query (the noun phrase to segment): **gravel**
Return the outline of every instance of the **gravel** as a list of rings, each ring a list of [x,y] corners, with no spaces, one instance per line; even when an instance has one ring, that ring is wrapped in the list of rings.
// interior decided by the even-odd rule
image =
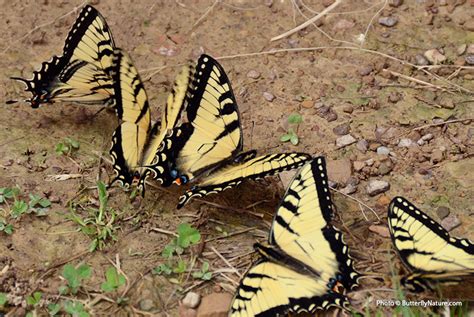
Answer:
[[[398,18],[391,16],[387,16],[389,17],[383,17],[379,18],[378,23],[382,25],[387,27],[391,27],[395,26],[398,22]]]
[[[251,70],[247,73],[247,77],[253,79],[257,79],[259,78],[261,74],[257,71],[255,70]]]
[[[390,153],[390,149],[384,146],[381,146],[377,148],[377,154],[380,155],[389,155]]]
[[[184,298],[182,302],[184,306],[185,306],[188,308],[195,308],[199,305],[200,301],[200,295],[194,292],[188,292]]]
[[[437,208],[436,212],[439,218],[442,219],[446,218],[450,213],[450,209],[448,207],[444,206],[441,206]]]
[[[407,148],[413,146],[414,144],[414,142],[410,139],[406,138],[402,138],[402,140],[401,138],[398,144],[398,147],[403,147]]]
[[[341,148],[347,146],[356,142],[357,141],[352,135],[348,134],[337,138],[336,142],[336,146],[339,148]]]
[[[367,189],[367,192],[370,196],[374,196],[378,194],[382,193],[390,189],[390,185],[388,182],[379,180],[371,180],[367,186],[366,191]]]
[[[267,101],[272,102],[275,98],[275,97],[272,93],[268,92],[264,92],[263,95],[263,96]]]

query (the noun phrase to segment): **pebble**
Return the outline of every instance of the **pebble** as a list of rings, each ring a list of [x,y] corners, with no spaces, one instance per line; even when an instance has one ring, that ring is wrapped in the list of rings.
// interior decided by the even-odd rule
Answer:
[[[362,139],[357,142],[356,147],[358,150],[364,153],[367,152],[369,144],[367,140],[363,139]]]
[[[354,28],[355,24],[353,21],[350,21],[345,19],[341,19],[337,22],[336,22],[333,28],[333,30],[337,31],[338,30],[346,30]]]
[[[382,193],[390,189],[390,185],[388,182],[379,180],[371,180],[367,186],[366,188],[367,192],[370,196],[374,196],[378,194]]]
[[[362,170],[366,165],[365,162],[361,161],[354,161],[353,164],[354,170],[358,172]]]
[[[348,184],[347,186],[340,190],[343,194],[349,195],[355,193],[357,190],[357,186],[352,184]]]
[[[343,186],[345,186],[348,182],[348,181],[352,174],[352,166],[350,160],[346,159],[342,159],[340,160],[331,160],[327,162],[328,178],[332,181]]]
[[[415,57],[415,61],[416,65],[423,66],[428,65],[429,63],[429,62],[423,55],[417,54]]]
[[[436,65],[441,63],[445,61],[446,59],[446,57],[441,53],[440,53],[438,49],[431,49],[424,52],[424,56],[431,64]]]
[[[345,104],[342,108],[343,112],[348,113],[352,113],[354,109],[353,109],[352,105],[348,104]]]
[[[474,54],[469,54],[471,55],[467,55],[465,58],[466,63],[470,65],[474,65]]]
[[[375,233],[382,237],[387,238],[391,237],[390,236],[390,233],[388,227],[383,225],[370,225],[369,228],[370,231]]]
[[[459,226],[462,223],[456,215],[449,215],[441,221],[441,225],[445,230],[450,231],[455,228]]]
[[[304,100],[301,104],[303,108],[308,108],[306,109],[312,108],[314,104],[312,100]]]
[[[398,22],[398,18],[391,16],[387,16],[389,17],[383,17],[379,18],[378,23],[382,25],[387,27],[391,27],[395,26]]]
[[[344,123],[339,125],[334,128],[333,129],[334,134],[342,136],[342,135],[346,135],[349,134],[350,130],[350,124],[348,123]]]
[[[424,135],[417,141],[417,144],[421,146],[422,145],[423,145],[427,142],[433,139],[433,134],[429,133]]]
[[[299,40],[295,39],[290,39],[289,38],[288,43],[291,48],[296,48],[298,46],[299,42]]]
[[[450,209],[448,207],[444,206],[441,206],[437,208],[436,212],[439,218],[442,220],[447,217],[450,213]]]
[[[384,146],[381,146],[377,148],[377,154],[380,155],[389,155],[390,153],[390,149]]]
[[[471,19],[465,23],[463,27],[467,30],[472,32],[473,30],[474,32],[474,20],[472,19]]]
[[[255,70],[251,70],[247,73],[247,77],[252,79],[256,79],[260,77],[261,74],[257,71]]]
[[[401,100],[402,97],[400,93],[396,92],[393,92],[389,94],[388,98],[389,102],[394,103],[396,103]]]
[[[465,53],[467,49],[467,45],[465,44],[461,44],[457,49],[457,54],[459,55],[463,55]]]
[[[370,74],[373,70],[373,67],[371,66],[367,66],[363,68],[359,71],[360,76],[361,75],[362,76],[366,76]]]
[[[140,304],[140,309],[144,311],[149,311],[153,309],[154,308],[154,304],[152,300],[150,299],[144,299],[140,301],[139,306]]]
[[[393,168],[391,161],[384,161],[386,162],[382,162],[378,168],[378,172],[377,170],[378,175],[382,176],[387,174],[391,172]]]
[[[357,141],[352,135],[348,134],[337,138],[336,142],[336,146],[339,148],[341,148],[347,146],[356,142]]]
[[[197,317],[224,317],[228,316],[228,312],[232,299],[232,295],[228,293],[211,293],[202,298],[201,304],[199,307]]]
[[[442,150],[438,149],[434,149],[431,154],[431,162],[434,164],[436,164],[442,161],[444,157],[443,152]]]
[[[337,120],[338,117],[336,113],[331,107],[323,105],[323,106],[317,108],[316,114],[321,117],[325,119],[329,122],[331,122]],[[316,102],[315,105],[316,107]]]
[[[391,0],[387,3],[389,3],[389,6],[394,7],[398,7],[402,5],[403,4],[403,0]]]
[[[413,146],[414,144],[414,142],[410,139],[406,138],[402,138],[402,140],[401,138],[398,144],[398,147],[403,147],[407,148]]]
[[[195,308],[199,305],[200,301],[200,295],[194,292],[188,292],[182,301],[183,305],[187,307],[188,308]]]
[[[371,159],[367,159],[365,162],[366,165],[368,166],[372,166],[374,163],[374,159],[370,158]]]
[[[264,92],[263,95],[263,96],[267,101],[272,102],[275,98],[275,97],[272,93],[268,92]]]
[[[469,54],[474,54],[474,44],[471,44],[467,46],[466,53]]]

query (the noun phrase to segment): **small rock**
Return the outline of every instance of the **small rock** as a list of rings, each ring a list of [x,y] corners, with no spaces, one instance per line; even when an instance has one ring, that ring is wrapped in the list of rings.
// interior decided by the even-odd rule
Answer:
[[[437,208],[436,212],[439,218],[442,220],[447,217],[450,213],[450,209],[449,208],[444,206],[441,206]]]
[[[337,138],[336,142],[336,146],[339,148],[341,148],[347,146],[356,142],[357,141],[352,135],[348,134]]]
[[[431,156],[431,162],[434,164],[436,164],[442,161],[444,157],[443,152],[443,151],[439,149],[436,149],[432,151]]]
[[[378,194],[382,193],[390,189],[390,185],[388,182],[379,180],[371,180],[367,186],[366,188],[367,192],[370,196],[374,196]]]
[[[469,54],[474,54],[474,44],[470,44],[467,46],[466,53]]]
[[[61,201],[59,197],[57,196],[50,196],[49,199],[50,202],[53,203],[60,203]]]
[[[342,108],[343,112],[348,113],[352,113],[354,109],[353,109],[352,105],[348,104],[345,104]]]
[[[441,221],[441,225],[445,230],[450,231],[455,228],[459,226],[462,223],[456,215],[449,215]]]
[[[358,150],[364,153],[367,152],[369,144],[367,140],[363,139],[362,139],[357,142],[356,147]]]
[[[375,233],[384,238],[389,238],[390,236],[390,232],[387,226],[381,225],[370,225],[369,228],[370,231]]]
[[[467,55],[465,58],[466,63],[470,65],[474,65],[474,54],[469,54],[471,55]]]
[[[398,144],[398,147],[403,147],[407,148],[413,146],[414,144],[414,142],[410,139],[406,138],[402,138],[402,140],[401,138]]]
[[[187,307],[188,308],[195,308],[199,305],[200,301],[200,295],[194,292],[188,292],[182,301],[183,305]]]
[[[390,153],[390,149],[384,146],[381,146],[377,148],[377,154],[380,155],[389,155]]]
[[[384,194],[379,196],[376,202],[376,205],[381,207],[385,209],[386,208],[387,208],[391,201],[391,200],[388,196]]]
[[[267,101],[272,102],[275,98],[275,97],[272,93],[268,92],[264,92],[263,95],[263,96]]]
[[[378,172],[377,170],[378,175],[382,176],[387,174],[391,172],[393,168],[391,161],[387,160],[389,161],[386,161],[382,162],[378,168]]]
[[[354,161],[353,164],[354,170],[358,172],[362,170],[366,165],[365,162],[361,161]]]
[[[359,71],[360,76],[361,75],[362,76],[366,76],[370,74],[373,70],[373,67],[371,66],[367,66],[363,68]]]
[[[197,317],[227,317],[229,308],[232,300],[232,295],[228,293],[212,293],[202,298],[202,300],[198,310]]]
[[[352,184],[348,184],[347,186],[340,190],[343,194],[349,195],[355,193],[357,190],[357,186]]]
[[[254,70],[250,70],[247,74],[247,77],[253,79],[258,79],[260,77],[260,73],[258,71]]]
[[[152,300],[150,299],[144,299],[139,302],[140,308],[141,310],[146,311],[150,311],[154,308],[154,304]]]
[[[462,55],[466,52],[467,48],[467,45],[465,44],[460,45],[457,49],[457,53],[458,55]]]
[[[474,32],[474,20],[472,19],[470,19],[470,20],[466,22],[463,26],[466,30],[473,32]]]
[[[303,108],[308,108],[306,109],[312,108],[314,104],[312,100],[304,100],[301,104]]]
[[[446,57],[441,53],[440,53],[438,49],[430,49],[432,50],[427,50],[424,54],[424,55],[429,62],[434,65],[440,64],[446,60]]]
[[[328,180],[328,186],[331,188],[336,188],[338,187],[338,183],[334,182],[335,181]]]
[[[338,117],[334,110],[331,107],[323,105],[323,106],[317,108],[316,114],[321,117],[325,119],[329,122],[337,120]],[[315,105],[316,107],[316,102]]]
[[[334,31],[342,30],[346,30],[351,29],[355,26],[355,23],[352,21],[350,21],[345,19],[341,19],[337,22],[336,22],[333,28]]]
[[[396,103],[401,100],[402,97],[400,93],[396,92],[391,92],[393,93],[390,93],[388,97],[388,101],[392,103]]]
[[[333,111],[331,111],[331,113],[330,111],[326,117],[326,119],[329,123],[330,122],[337,120],[338,116],[336,115],[338,114]]]
[[[291,48],[296,48],[298,46],[299,42],[297,39],[290,39],[289,38],[288,43]]]
[[[425,66],[429,64],[429,62],[423,55],[417,54],[415,57],[415,61],[416,65],[423,66]]]
[[[387,3],[389,3],[389,6],[394,7],[398,7],[402,5],[403,4],[403,0],[391,0]]]
[[[434,135],[433,137],[433,134],[429,133],[426,134],[421,137],[421,140],[425,141],[429,141],[433,139]]]
[[[190,308],[188,308],[184,305],[180,305],[178,308],[178,313],[179,317],[196,317],[197,315],[197,310]]]
[[[350,130],[350,125],[349,123],[345,123],[340,125],[339,125],[334,128],[333,129],[334,134],[339,135],[345,135],[349,134]]]
[[[387,16],[389,17],[383,17],[379,18],[378,23],[382,25],[387,27],[391,27],[395,26],[398,22],[398,18],[391,16]]]
[[[328,178],[333,181],[341,185],[345,186],[352,174],[352,166],[350,160],[346,159],[342,159],[340,160],[331,160],[327,162]]]
[[[270,7],[273,5],[273,0],[265,0],[264,3],[265,6]]]

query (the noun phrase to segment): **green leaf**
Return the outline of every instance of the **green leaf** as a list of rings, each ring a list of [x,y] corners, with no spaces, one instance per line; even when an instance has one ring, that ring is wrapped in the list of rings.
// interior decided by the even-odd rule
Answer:
[[[206,274],[205,272],[201,278],[202,280],[206,280],[207,281],[212,279],[212,272],[206,272]]]
[[[300,124],[302,121],[302,116],[300,114],[296,113],[292,113],[288,118],[288,123],[293,124]]]
[[[78,302],[66,301],[64,304],[64,310],[68,313],[72,315],[72,317],[87,317],[90,315],[85,311],[84,310],[84,306],[82,303]]]
[[[91,269],[88,265],[84,264],[82,264],[77,270],[78,274],[82,279],[86,279],[90,277],[91,275]]]
[[[27,304],[29,305],[36,306],[40,302],[42,295],[42,293],[38,291],[37,291],[33,293],[33,296],[28,296],[26,300]]]
[[[106,277],[106,281],[101,285],[101,289],[106,292],[111,292],[117,290],[120,286],[124,285],[126,281],[125,277],[121,274],[118,273],[115,267],[109,267],[106,271],[105,275]]]
[[[61,142],[55,146],[55,151],[57,155],[63,155],[69,152],[69,148],[68,146]]]
[[[178,265],[178,266],[173,269],[173,272],[176,273],[184,273],[186,270],[186,262],[182,260],[179,260]]]
[[[11,217],[15,219],[19,217],[28,210],[28,205],[25,201],[21,200],[16,200],[13,204],[11,211]]]
[[[297,135],[296,134],[292,134],[294,135],[291,135],[290,141],[293,145],[297,145],[299,143],[299,139]]]
[[[64,139],[72,148],[77,149],[80,147],[80,143],[76,140],[68,137]]]
[[[176,247],[172,243],[165,246],[162,252],[162,256],[166,258],[171,258],[176,250]]]
[[[0,232],[2,231],[9,235],[11,235],[13,232],[13,226],[10,224],[8,224],[2,220],[0,220]]]
[[[54,316],[58,314],[61,308],[60,304],[56,304],[52,303],[47,306],[50,316]]]
[[[290,134],[285,134],[281,136],[280,139],[281,142],[288,142],[290,140],[291,136]]]
[[[192,227],[188,224],[187,223],[183,223],[178,226],[177,230],[178,236],[177,241],[177,245],[183,248],[186,248],[190,246],[199,242],[201,238],[201,236],[198,230]]]
[[[7,297],[7,294],[0,292],[0,307],[4,307],[7,303],[8,301]]]
[[[2,203],[6,201],[6,200],[14,197],[16,193],[15,194],[15,189],[18,189],[16,188],[0,188],[0,203]]]
[[[80,267],[76,269],[73,265],[69,264],[66,264],[63,269],[63,277],[67,280],[70,290],[73,294],[77,293],[79,287],[81,286],[82,280],[89,278],[91,275],[91,269],[88,265],[84,264],[80,266]]]
[[[153,269],[153,273],[159,275],[163,274],[168,275],[170,275],[172,273],[172,269],[166,264],[160,264],[159,266]]]
[[[202,266],[202,271],[205,272],[209,271],[209,263],[206,261],[205,261]]]

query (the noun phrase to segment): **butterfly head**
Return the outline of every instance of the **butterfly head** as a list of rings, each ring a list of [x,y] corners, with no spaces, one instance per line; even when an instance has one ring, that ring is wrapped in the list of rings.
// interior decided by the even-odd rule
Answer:
[[[38,94],[36,94],[28,101],[31,103],[31,107],[33,108],[37,108],[43,103],[50,103],[50,94],[49,92],[45,90],[40,90],[42,91]]]
[[[188,183],[189,179],[186,175],[179,175],[178,171],[176,169],[172,169],[170,173],[172,180],[173,178],[173,183],[174,183],[180,186],[181,185]]]

